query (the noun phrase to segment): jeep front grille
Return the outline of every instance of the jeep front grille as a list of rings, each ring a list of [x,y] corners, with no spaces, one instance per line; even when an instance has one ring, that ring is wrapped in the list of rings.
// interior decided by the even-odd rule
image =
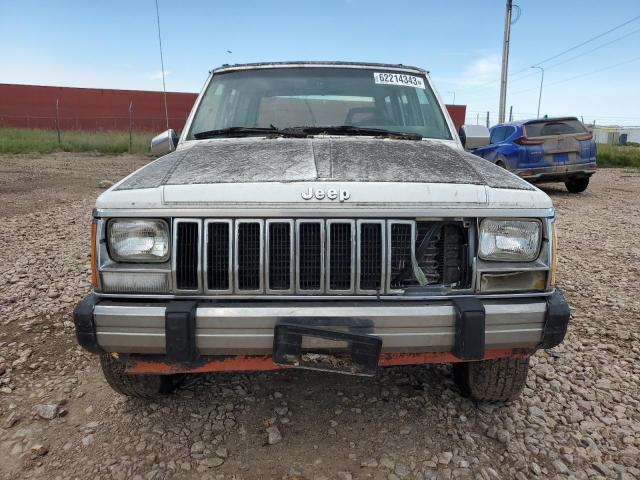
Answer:
[[[463,222],[353,219],[190,219],[174,220],[174,277],[176,293],[199,291],[213,295],[231,294],[236,295],[286,294],[311,295],[361,295],[398,294],[411,287],[445,286],[451,288],[465,288],[469,287],[468,251],[469,231]],[[417,267],[422,274],[416,274]]]
[[[200,270],[199,266],[200,258],[199,252],[200,246],[200,221],[179,220],[175,220],[175,238],[173,255],[174,259],[175,284],[177,289],[185,291],[199,291],[200,287],[199,276],[200,278]]]

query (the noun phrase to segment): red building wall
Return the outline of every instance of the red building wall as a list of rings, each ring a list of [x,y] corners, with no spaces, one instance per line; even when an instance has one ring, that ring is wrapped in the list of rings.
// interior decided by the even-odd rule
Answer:
[[[166,129],[163,92],[132,90],[124,90],[0,84],[0,127],[55,129],[58,117],[61,130],[83,130],[94,131],[107,130],[126,131],[129,127],[129,106],[132,105],[132,126],[134,131],[160,132]],[[167,102],[169,114],[169,127],[181,132],[188,114],[197,97],[196,93],[167,92]],[[466,105],[446,105],[457,129],[465,122]]]
[[[465,123],[466,113],[466,105],[445,105],[450,115],[457,130]]]
[[[56,129],[56,101],[58,105],[58,116],[61,130],[129,130],[129,106],[132,105],[132,126],[135,131],[144,131],[159,132],[166,129],[163,93],[150,91],[78,88],[5,84],[0,84],[0,127]],[[187,116],[197,96],[193,93],[166,92],[170,127],[180,131],[183,127]]]

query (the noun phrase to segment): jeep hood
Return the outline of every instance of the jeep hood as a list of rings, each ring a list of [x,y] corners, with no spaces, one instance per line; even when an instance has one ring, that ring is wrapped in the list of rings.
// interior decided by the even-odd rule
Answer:
[[[349,137],[296,139],[251,137],[239,139],[221,139],[195,142],[155,161],[132,175],[117,186],[117,190],[158,187],[164,185],[181,185],[227,183],[287,182],[389,182],[467,184],[522,190],[533,190],[528,183],[500,168],[476,156],[435,141],[418,141]]]
[[[397,212],[404,208],[418,209],[439,207],[474,208],[492,206],[497,208],[548,209],[552,206],[547,195],[513,174],[483,159],[436,141],[415,141],[356,137],[306,138],[253,138],[219,139],[186,143],[178,150],[150,163],[118,183],[98,199],[97,208],[183,208],[276,210],[289,209],[315,209],[318,214],[337,209],[350,210],[366,208]],[[304,200],[301,194],[310,190],[349,190],[349,200],[343,203],[325,198]]]

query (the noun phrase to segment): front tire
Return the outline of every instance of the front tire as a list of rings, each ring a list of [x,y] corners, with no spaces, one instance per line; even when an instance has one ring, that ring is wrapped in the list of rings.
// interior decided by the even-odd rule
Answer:
[[[569,192],[574,193],[580,193],[586,190],[589,184],[589,177],[583,177],[581,178],[576,178],[570,179],[564,182],[566,187]]]
[[[519,397],[525,385],[529,366],[529,357],[521,358],[503,358],[453,364],[454,381],[460,389],[463,395],[477,401],[500,401],[505,402],[514,400]]]
[[[125,372],[126,365],[109,354],[102,354],[100,357],[100,362],[105,379],[112,389],[121,394],[131,397],[143,399],[153,399],[170,393],[175,389],[179,382],[179,375],[164,375],[130,374]]]

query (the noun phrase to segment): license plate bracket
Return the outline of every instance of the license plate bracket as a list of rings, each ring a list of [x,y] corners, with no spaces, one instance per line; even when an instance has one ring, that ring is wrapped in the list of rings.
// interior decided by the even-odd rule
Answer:
[[[301,325],[293,323],[284,322],[276,325],[274,332],[273,357],[273,362],[278,365],[288,367],[324,371],[362,376],[373,376],[377,373],[378,361],[383,341],[378,337],[318,326]],[[303,348],[303,341],[305,337],[346,343],[347,348],[339,352],[333,352],[322,349]]]

